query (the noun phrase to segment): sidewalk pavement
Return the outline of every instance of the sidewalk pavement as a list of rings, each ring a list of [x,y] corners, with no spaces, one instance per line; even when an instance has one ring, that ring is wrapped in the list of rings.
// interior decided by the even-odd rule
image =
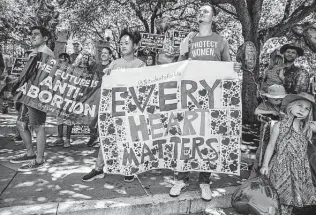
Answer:
[[[19,164],[12,164],[8,161],[15,156],[25,151],[22,142],[15,142],[7,137],[0,137],[0,215],[35,214],[71,214],[78,215],[117,214],[121,215],[128,214],[146,215],[155,214],[167,215],[172,214],[204,214],[205,208],[223,208],[226,214],[237,215],[231,208],[230,199],[233,192],[243,179],[247,178],[248,172],[243,170],[240,177],[222,174],[212,174],[213,199],[209,202],[203,201],[200,197],[199,189],[196,183],[198,174],[194,173],[190,179],[191,183],[187,191],[177,198],[169,197],[169,191],[174,182],[174,173],[170,170],[154,170],[141,174],[131,183],[125,183],[122,175],[108,175],[103,179],[97,179],[92,182],[82,182],[81,179],[83,175],[89,172],[94,165],[97,155],[98,147],[88,148],[84,143],[88,139],[83,137],[76,137],[72,143],[72,147],[67,149],[60,147],[47,147],[45,155],[48,166],[42,169],[29,173],[18,172]],[[55,138],[49,137],[47,143],[52,142]]]

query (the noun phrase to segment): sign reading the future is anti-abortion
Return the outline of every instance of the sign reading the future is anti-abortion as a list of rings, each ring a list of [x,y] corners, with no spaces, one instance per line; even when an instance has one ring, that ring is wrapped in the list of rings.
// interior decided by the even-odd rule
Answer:
[[[21,74],[21,81],[19,86],[17,89],[17,101],[44,112],[57,116],[58,115],[66,118],[72,119],[78,123],[83,124],[89,124],[91,119],[97,116],[98,102],[99,100],[100,84],[95,75],[96,71],[88,72],[86,68],[75,67],[58,62],[58,60],[44,53],[39,53],[39,54],[27,62],[23,71]]]
[[[180,171],[198,171],[239,174],[241,127],[241,94],[240,83],[237,75],[233,70],[233,63],[227,62],[184,61],[165,65],[133,69],[113,71],[110,76],[103,77],[99,113],[99,130],[105,165],[104,170],[108,173],[128,175],[136,174],[153,169],[164,168]]]

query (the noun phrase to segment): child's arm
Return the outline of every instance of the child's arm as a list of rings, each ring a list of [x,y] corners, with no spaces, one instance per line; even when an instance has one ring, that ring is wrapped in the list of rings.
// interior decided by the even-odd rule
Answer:
[[[255,114],[257,118],[257,120],[261,122],[266,123],[272,120],[271,119],[271,118],[268,117],[261,114]]]
[[[268,145],[266,150],[262,167],[260,170],[260,173],[264,175],[267,175],[268,173],[268,167],[269,163],[274,151],[275,147],[276,141],[279,135],[279,129],[280,123],[278,122],[273,126],[272,131]]]

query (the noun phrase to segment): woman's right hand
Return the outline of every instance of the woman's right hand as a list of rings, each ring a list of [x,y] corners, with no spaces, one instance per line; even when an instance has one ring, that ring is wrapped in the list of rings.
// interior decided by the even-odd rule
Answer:
[[[268,167],[264,166],[260,169],[260,173],[263,175],[268,175],[269,169]]]

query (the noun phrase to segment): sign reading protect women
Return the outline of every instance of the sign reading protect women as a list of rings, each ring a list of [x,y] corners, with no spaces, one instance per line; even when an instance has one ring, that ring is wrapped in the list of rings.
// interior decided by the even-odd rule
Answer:
[[[165,168],[180,171],[198,171],[239,174],[241,127],[241,93],[240,84],[237,74],[233,70],[233,63],[227,62],[186,61],[164,65],[124,70],[114,70],[110,76],[103,76],[101,91],[101,98],[99,110],[99,129],[101,146],[105,162],[105,172],[110,173],[128,175],[141,173],[153,169]]]
[[[58,60],[44,53],[39,53],[35,57],[28,61],[21,75],[21,81],[17,90],[17,101],[47,113],[54,115],[64,116],[66,118],[72,118],[81,123],[90,124],[89,119],[97,116],[98,100],[92,99],[90,98],[95,96],[96,89],[100,87],[99,79],[97,81],[93,72],[88,72],[85,68],[73,67],[74,66],[59,63]]]

